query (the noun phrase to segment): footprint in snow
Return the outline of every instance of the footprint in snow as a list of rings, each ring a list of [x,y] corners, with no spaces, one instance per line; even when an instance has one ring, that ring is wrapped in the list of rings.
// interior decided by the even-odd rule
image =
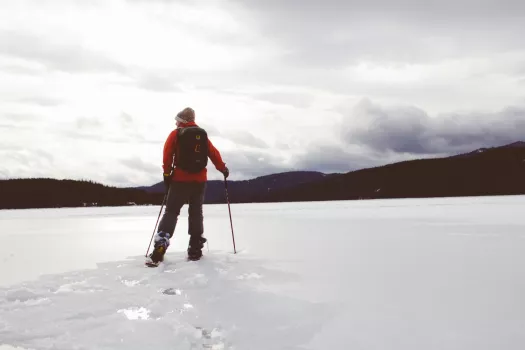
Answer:
[[[133,278],[129,278],[129,280],[127,276],[117,276],[115,279],[119,281],[121,283],[128,287],[134,287],[138,285],[143,285],[147,284],[144,279],[140,279],[138,280]]]
[[[125,285],[129,287],[133,287],[137,285],[141,284],[141,281],[135,280],[123,280],[125,279],[121,280],[121,282]]]
[[[201,341],[192,343],[192,349],[214,349],[212,350],[226,349],[226,348],[221,330],[217,328],[215,328],[211,331],[201,327],[196,326],[196,330],[195,337]]]
[[[162,294],[169,295],[182,295],[182,291],[178,289],[171,288],[167,288],[169,289],[162,290]]]
[[[260,279],[263,277],[259,274],[255,273],[247,273],[237,276],[237,279],[240,280],[249,280],[256,279]]]
[[[196,274],[192,277],[186,279],[185,282],[191,285],[195,285],[200,286],[206,285],[208,282],[208,278],[203,274],[200,273]]]

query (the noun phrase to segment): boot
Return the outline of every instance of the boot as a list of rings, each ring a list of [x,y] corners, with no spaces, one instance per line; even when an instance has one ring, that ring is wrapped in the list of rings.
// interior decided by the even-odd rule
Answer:
[[[149,256],[152,262],[156,264],[163,261],[166,251],[170,244],[169,238],[170,239],[171,237],[170,233],[163,232],[158,232],[155,237],[155,241],[154,248],[152,252]]]
[[[192,236],[189,241],[189,245],[187,251],[189,260],[199,260],[202,256],[202,249],[207,241],[208,240],[204,237],[200,236],[194,237]]]

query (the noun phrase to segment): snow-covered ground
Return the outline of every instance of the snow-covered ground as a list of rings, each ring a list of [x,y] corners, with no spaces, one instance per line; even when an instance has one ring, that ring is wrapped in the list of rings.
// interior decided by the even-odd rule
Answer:
[[[205,230],[210,243],[204,259],[198,262],[186,262],[184,253],[187,242],[187,215],[184,209],[165,263],[156,269],[144,268],[143,261],[160,207],[141,207],[0,211],[0,349],[363,349],[525,349],[525,197],[499,197],[231,205],[238,255],[233,252],[227,205],[205,206]]]

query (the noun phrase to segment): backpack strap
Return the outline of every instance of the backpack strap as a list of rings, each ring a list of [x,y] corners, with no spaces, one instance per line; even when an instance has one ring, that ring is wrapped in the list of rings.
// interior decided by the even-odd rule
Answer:
[[[179,137],[181,133],[182,128],[178,128],[176,129],[177,133],[177,138],[172,150],[172,157],[171,172],[173,173],[176,166],[177,156],[178,147]]]

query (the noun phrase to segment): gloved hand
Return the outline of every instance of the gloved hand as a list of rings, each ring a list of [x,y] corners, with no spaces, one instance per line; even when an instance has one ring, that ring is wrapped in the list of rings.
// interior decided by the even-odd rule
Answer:
[[[229,170],[226,166],[222,172],[225,178],[228,178],[229,174]]]
[[[171,175],[169,174],[163,174],[163,178],[166,192],[168,192],[171,184]]]

